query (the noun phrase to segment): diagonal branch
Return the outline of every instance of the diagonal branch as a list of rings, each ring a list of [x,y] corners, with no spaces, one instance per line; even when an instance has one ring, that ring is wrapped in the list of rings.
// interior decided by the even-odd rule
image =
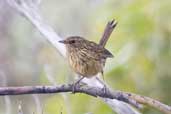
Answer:
[[[158,101],[148,97],[135,94],[126,93],[130,96],[129,97],[133,99],[139,103],[147,105],[159,110],[164,113],[167,114],[171,114],[171,106],[166,105]]]
[[[83,93],[91,96],[98,97],[113,99],[117,99],[117,100],[125,102],[130,104],[137,108],[141,108],[141,104],[147,105],[157,109],[166,114],[171,114],[171,107],[160,102],[151,98],[139,95],[136,94],[119,91],[114,91],[108,90],[104,93],[105,92],[101,91],[101,88],[85,86],[76,86],[74,92],[77,93]],[[67,84],[69,85],[51,86],[33,86],[15,87],[1,87],[0,90],[0,96],[9,95],[14,95],[31,94],[46,94],[55,93],[68,92],[72,92],[73,90],[73,85],[71,84]]]
[[[65,46],[59,43],[58,41],[62,39],[47,23],[43,20],[37,7],[37,3],[36,5],[34,4],[36,0],[7,0],[7,3],[17,11],[23,16],[29,20],[38,30],[44,37],[45,35],[44,39],[45,37],[52,45],[53,46],[65,57],[66,51]]]

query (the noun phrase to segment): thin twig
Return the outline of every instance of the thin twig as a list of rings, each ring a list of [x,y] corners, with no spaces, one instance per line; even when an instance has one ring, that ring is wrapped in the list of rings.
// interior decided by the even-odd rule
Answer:
[[[158,101],[148,97],[135,94],[131,93],[133,94],[127,93],[129,96],[131,98],[135,100],[139,103],[147,105],[159,110],[162,112],[164,112],[166,114],[171,114],[171,106],[166,105]]]
[[[75,93],[82,93],[90,95],[96,97],[100,97],[112,99],[116,99],[130,104],[137,108],[141,108],[141,104],[147,105],[157,109],[166,114],[171,114],[171,107],[160,102],[151,98],[139,95],[136,94],[119,91],[114,91],[108,90],[104,93],[105,92],[101,91],[101,88],[92,87],[86,86],[76,86],[75,89]],[[0,90],[0,96],[9,95],[14,95],[31,94],[46,94],[55,93],[68,92],[72,92],[73,86],[72,84],[67,84],[69,85],[51,86],[33,86],[15,87],[1,87]]]

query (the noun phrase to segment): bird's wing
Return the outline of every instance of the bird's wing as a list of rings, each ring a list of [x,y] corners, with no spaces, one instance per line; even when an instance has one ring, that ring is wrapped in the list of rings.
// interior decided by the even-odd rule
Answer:
[[[104,57],[109,58],[113,58],[114,57],[111,52],[110,53],[107,49],[103,48],[104,49],[103,52]]]
[[[89,57],[96,59],[96,60],[100,60],[108,58],[112,58],[113,56],[108,50],[97,44],[93,42],[88,43],[90,44],[90,46],[86,46],[87,48],[88,53],[86,55]]]

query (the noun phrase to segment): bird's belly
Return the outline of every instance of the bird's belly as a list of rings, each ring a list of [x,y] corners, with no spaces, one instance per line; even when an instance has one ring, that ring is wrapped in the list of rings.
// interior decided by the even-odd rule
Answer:
[[[102,66],[100,62],[98,61],[93,60],[89,59],[86,60],[85,58],[80,59],[80,58],[72,56],[72,58],[70,55],[69,60],[70,65],[74,71],[78,74],[88,78],[95,76],[96,74],[102,71]]]

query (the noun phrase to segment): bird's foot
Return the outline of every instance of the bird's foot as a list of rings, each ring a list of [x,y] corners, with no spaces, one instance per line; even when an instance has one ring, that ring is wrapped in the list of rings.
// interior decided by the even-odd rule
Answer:
[[[76,91],[76,87],[77,89],[80,85],[80,83],[73,83],[72,86],[72,93],[75,93]]]
[[[74,83],[73,84],[72,89],[72,93],[76,93],[75,92],[76,87],[80,87],[80,84],[81,80],[85,77],[81,77],[79,80]]]
[[[108,89],[106,85],[104,85],[102,89],[103,93],[103,95],[106,95]]]

